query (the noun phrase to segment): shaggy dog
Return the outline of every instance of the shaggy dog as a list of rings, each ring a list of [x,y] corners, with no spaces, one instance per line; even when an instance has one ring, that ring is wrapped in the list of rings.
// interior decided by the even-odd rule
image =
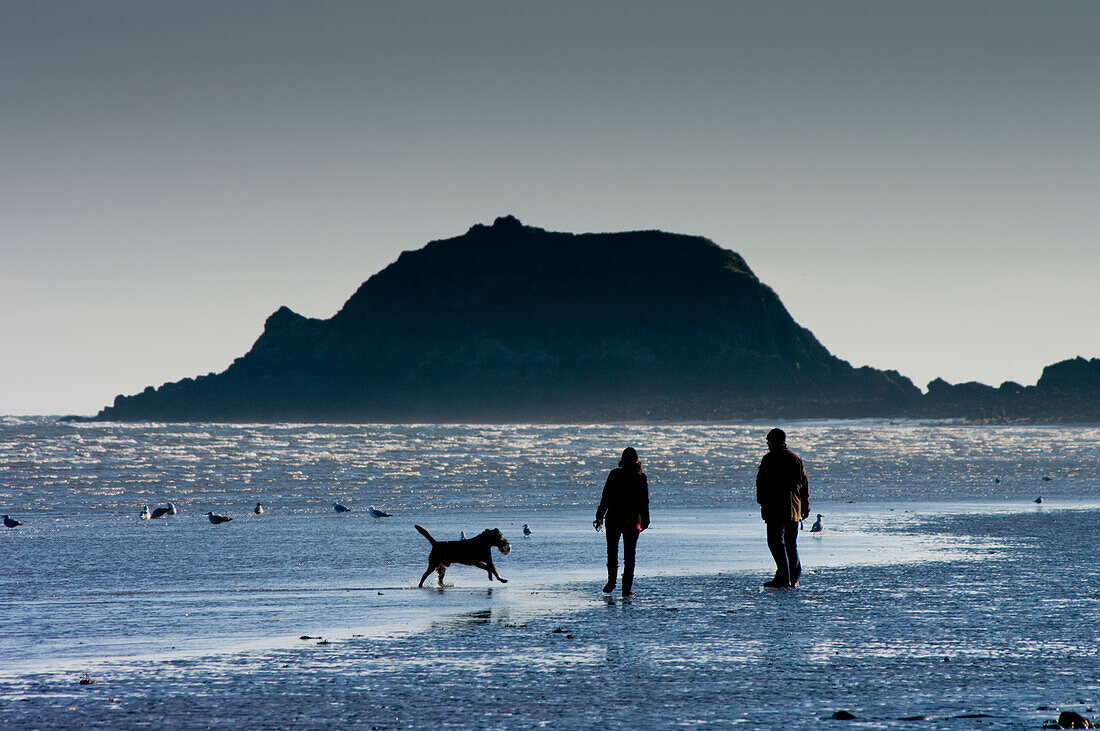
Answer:
[[[494,577],[502,583],[508,583],[497,572],[491,557],[490,549],[494,546],[503,554],[509,553],[510,549],[509,543],[498,529],[487,529],[475,537],[457,541],[437,541],[420,525],[413,526],[430,542],[432,547],[429,556],[427,569],[420,580],[418,587],[422,587],[425,580],[434,570],[437,574],[439,585],[442,586],[446,568],[455,563],[474,566],[486,570],[491,581]]]

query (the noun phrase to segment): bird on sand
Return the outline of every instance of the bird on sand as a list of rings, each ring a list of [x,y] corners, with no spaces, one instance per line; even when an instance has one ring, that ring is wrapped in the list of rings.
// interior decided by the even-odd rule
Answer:
[[[233,519],[227,516],[214,514],[212,512],[208,512],[204,515],[206,515],[211,523],[215,525],[231,521]]]
[[[262,503],[258,502],[254,508],[253,513],[258,516],[262,515],[264,513],[264,509]]]
[[[5,514],[2,517],[4,525],[9,528],[13,528],[22,525],[21,521],[16,520]]]
[[[177,516],[177,510],[172,502],[167,502],[168,511],[167,515],[172,516]]]
[[[1033,502],[1037,504],[1041,504],[1043,501],[1043,497],[1039,495]]]
[[[151,516],[149,506],[145,505],[142,510],[140,515],[140,519],[144,521],[149,520]]]
[[[460,539],[458,540],[467,540],[467,538],[464,532],[465,531],[460,531]]]
[[[392,517],[392,515],[383,511],[377,509],[375,506],[371,505],[369,508],[369,513],[372,517],[377,519],[387,517]]]
[[[817,514],[817,518],[815,522],[812,526],[810,530],[811,533],[820,532],[823,530],[822,521],[822,514]]]
[[[170,507],[159,507],[154,509],[151,516],[154,519],[158,519],[170,514]]]
[[[334,510],[338,513],[342,513],[349,512],[351,509],[339,503],[333,503]]]
[[[525,537],[529,537],[533,532],[527,523],[523,524],[522,532]]]

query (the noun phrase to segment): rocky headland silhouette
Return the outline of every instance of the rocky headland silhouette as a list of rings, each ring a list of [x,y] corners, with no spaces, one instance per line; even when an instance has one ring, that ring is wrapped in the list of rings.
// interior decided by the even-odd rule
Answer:
[[[906,415],[931,418],[959,418],[1000,423],[1019,422],[1048,423],[1100,423],[1100,359],[1076,357],[1046,366],[1034,387],[1008,381],[996,387],[974,382],[951,385],[940,378],[930,382],[919,406]]]
[[[504,422],[914,416],[981,419],[1100,420],[1100,360],[1073,360],[1049,366],[1036,386],[931,383],[926,395],[899,372],[853,366],[833,355],[791,317],[774,291],[760,281],[740,256],[704,238],[656,231],[573,234],[526,226],[510,215],[403,255],[361,285],[331,319],[308,319],[284,307],[272,314],[251,350],[223,371],[122,395],[96,416],[97,420],[268,422],[277,421]]]

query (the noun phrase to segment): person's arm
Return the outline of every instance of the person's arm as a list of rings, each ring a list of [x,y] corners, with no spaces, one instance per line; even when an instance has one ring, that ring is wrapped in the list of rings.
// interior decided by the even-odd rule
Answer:
[[[650,526],[648,491],[648,480],[646,475],[642,472],[641,477],[641,504],[640,519],[641,531],[646,529]]]
[[[761,518],[766,520],[765,513],[765,497],[767,477],[767,470],[768,454],[765,454],[760,463],[756,480],[756,497],[757,501],[760,506]]]
[[[598,531],[603,522],[604,518],[609,506],[610,488],[614,471],[611,471],[608,476],[601,496],[601,500],[597,509],[594,524]]]
[[[800,457],[798,461],[800,476],[800,482],[799,495],[802,508],[801,515],[803,519],[807,518],[810,513],[810,508],[808,492],[808,480],[803,462]]]
[[[765,503],[765,486],[767,477],[766,472],[767,459],[768,455],[764,455],[759,466],[756,481],[756,502],[763,507]]]

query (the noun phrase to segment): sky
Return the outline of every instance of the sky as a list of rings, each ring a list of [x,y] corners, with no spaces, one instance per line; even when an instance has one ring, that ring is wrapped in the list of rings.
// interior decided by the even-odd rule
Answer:
[[[830,351],[853,364],[896,369],[923,387],[929,380],[1035,383],[1043,366],[1072,356],[1100,357],[1100,42],[1100,2],[770,2],[311,2],[0,0],[0,414],[89,414],[146,386],[222,370],[251,347],[267,316],[283,305],[310,317],[331,317],[362,282],[406,251],[510,213],[531,226],[574,232],[656,229],[704,236],[738,253]]]

